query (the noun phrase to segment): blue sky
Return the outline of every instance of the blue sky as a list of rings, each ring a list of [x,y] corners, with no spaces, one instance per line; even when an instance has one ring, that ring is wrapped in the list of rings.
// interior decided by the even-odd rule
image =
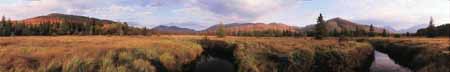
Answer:
[[[434,18],[437,25],[445,23],[450,23],[450,1],[446,0],[0,0],[0,14],[15,19],[23,19],[53,13],[59,13],[80,15],[133,23],[137,26],[154,27],[160,25],[174,25],[191,28],[199,29],[203,29],[209,26],[222,22],[226,23],[247,22],[255,22],[270,23],[272,22],[283,23],[296,26],[303,26],[315,23],[315,19],[319,13],[323,13],[327,19],[338,17],[363,24],[373,24],[382,27],[392,27],[399,30],[422,24],[426,24],[431,16]]]

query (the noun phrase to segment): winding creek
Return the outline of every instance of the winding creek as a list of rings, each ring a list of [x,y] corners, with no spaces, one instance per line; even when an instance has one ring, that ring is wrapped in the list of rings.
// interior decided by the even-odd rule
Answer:
[[[411,70],[405,67],[403,67],[397,64],[391,59],[390,58],[387,54],[377,51],[375,51],[374,53],[375,58],[373,59],[375,59],[370,68],[370,72],[412,72]]]
[[[185,72],[234,72],[238,71],[237,65],[235,62],[234,51],[236,47],[236,45],[230,44],[225,43],[227,42],[217,41],[203,41],[202,46],[203,44],[204,51],[200,56],[200,57],[195,60],[191,63],[186,65]],[[373,58],[374,59],[370,67],[369,71],[372,72],[413,72],[413,71],[396,63],[394,60],[389,57],[389,55],[378,51],[376,50],[372,53],[374,53]],[[284,66],[279,67],[281,70],[281,72],[285,72]],[[282,58],[280,59],[284,59],[286,58]]]

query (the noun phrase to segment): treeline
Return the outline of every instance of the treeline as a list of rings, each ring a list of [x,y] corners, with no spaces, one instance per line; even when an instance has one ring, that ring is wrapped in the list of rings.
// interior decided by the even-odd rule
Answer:
[[[95,18],[90,20],[92,21],[81,24],[72,23],[64,21],[62,22],[44,22],[37,24],[25,24],[25,22],[20,22],[16,21],[6,20],[3,16],[0,22],[0,36],[18,36],[39,35],[47,36],[52,35],[146,35],[150,34],[150,30],[144,27],[145,28],[138,28],[129,26],[127,25],[129,24],[125,23],[101,24],[101,22],[97,22]]]
[[[338,31],[339,30],[325,31],[324,33],[320,33],[317,31],[310,31],[306,32],[307,37],[308,36],[315,37],[319,35],[323,37],[343,37],[341,36],[350,37],[370,37],[381,36],[385,37],[393,35],[392,34],[385,30],[384,29],[382,33],[374,32],[372,25],[371,26],[369,31],[368,31],[361,29],[350,30],[346,30]]]
[[[430,25],[426,28],[422,29],[419,29],[416,34],[418,36],[434,37],[443,36],[449,36],[450,38],[450,24],[446,24],[436,27],[434,25],[432,21],[430,21]]]
[[[283,30],[265,30],[263,31],[239,31],[232,34],[230,35],[237,36],[248,36],[263,37],[299,37],[304,36],[306,35],[302,32],[293,31]]]
[[[420,29],[415,33],[417,34],[413,34],[407,33],[406,35],[420,36],[433,37],[446,36],[450,37],[450,23],[441,25],[441,26],[436,27],[434,24],[433,18],[430,18],[429,26],[426,28]]]
[[[264,30],[248,31],[240,31],[226,32],[225,28],[223,23],[220,23],[218,28],[215,33],[218,37],[225,37],[225,35],[235,36],[239,36],[256,37],[296,37],[305,36],[305,33],[297,31],[287,30],[289,29],[283,30],[273,30],[275,29],[269,30]],[[202,33],[205,34],[209,35],[212,33],[205,32],[207,33]]]

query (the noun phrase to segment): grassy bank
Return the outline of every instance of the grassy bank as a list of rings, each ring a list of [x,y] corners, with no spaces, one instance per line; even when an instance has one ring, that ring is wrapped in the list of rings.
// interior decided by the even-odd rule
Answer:
[[[383,38],[377,38],[372,40],[372,44],[374,45],[377,50],[387,53],[393,59],[398,63],[402,65],[410,68],[416,71],[423,72],[449,72],[450,70],[450,45],[448,39],[444,38],[432,38],[434,39],[428,38],[399,38],[395,39]]]
[[[373,50],[370,44],[366,43],[362,43],[353,41],[344,41],[340,42],[336,39],[318,40],[314,40],[310,38],[278,38],[264,37],[260,38],[248,37],[241,37],[237,38],[228,38],[224,40],[228,42],[236,44],[238,45],[235,54],[237,58],[239,65],[239,72],[278,72],[282,71],[295,72],[309,72],[313,71],[320,72],[336,72],[334,71],[343,72],[355,72],[366,71],[369,66],[370,66],[372,58]]]
[[[371,62],[373,52],[372,47],[368,43],[351,41],[339,41],[334,39],[318,40],[314,40],[310,38],[294,38],[286,37],[282,38],[270,37],[231,37],[223,38],[209,37],[210,41],[205,41],[208,43],[201,43],[203,37],[199,36],[152,36],[154,37],[146,36],[26,36],[22,37],[0,37],[0,67],[0,71],[14,72],[15,71],[42,71],[46,72],[57,71],[74,72],[72,71],[93,72],[99,71],[102,72],[147,72],[164,71],[175,72],[186,71],[184,66],[194,62],[204,53],[218,57],[234,63],[238,72],[270,72],[277,71],[300,72],[309,72],[313,71],[320,72],[338,71],[345,72],[353,72],[366,71]],[[206,48],[215,48],[220,45],[233,47],[232,51],[228,51],[221,54],[220,52],[225,50],[215,49],[209,50]]]

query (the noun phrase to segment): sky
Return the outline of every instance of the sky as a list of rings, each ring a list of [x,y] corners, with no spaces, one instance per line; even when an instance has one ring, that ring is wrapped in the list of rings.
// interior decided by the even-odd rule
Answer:
[[[391,27],[397,30],[404,29],[419,25],[427,24],[432,16],[436,25],[450,23],[450,0],[0,0],[0,15],[2,15],[15,20],[19,20],[54,13],[59,13],[86,16],[98,18],[131,23],[136,26],[147,27],[154,27],[160,25],[172,25],[196,29],[200,30],[219,23],[246,23],[250,22],[255,23],[282,23],[295,26],[304,26],[314,24],[317,17],[321,12],[327,19],[338,17],[362,24],[373,24],[379,27]]]

